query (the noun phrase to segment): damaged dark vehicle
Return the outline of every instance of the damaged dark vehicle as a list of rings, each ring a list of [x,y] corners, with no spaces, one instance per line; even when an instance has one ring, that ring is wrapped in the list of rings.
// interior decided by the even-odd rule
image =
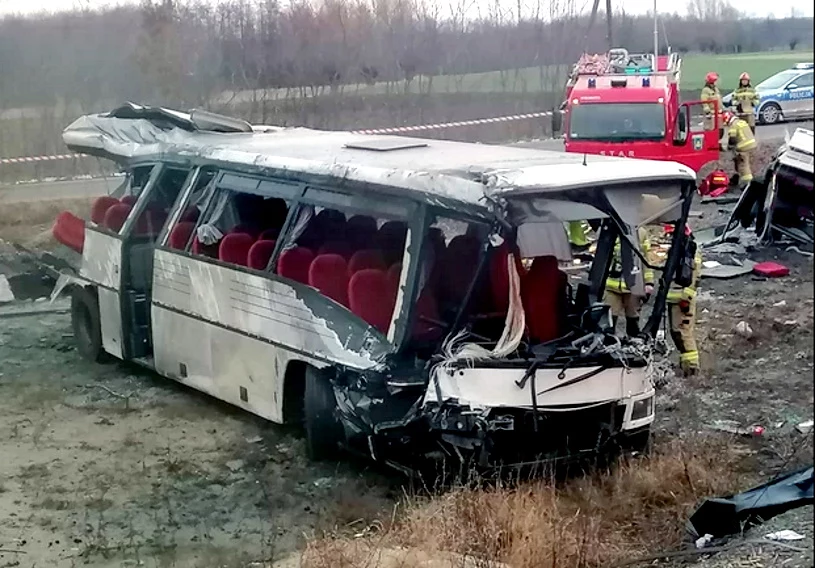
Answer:
[[[64,274],[56,293],[71,293],[73,323],[79,351],[95,361],[110,356],[131,361],[277,423],[304,422],[308,451],[314,459],[332,458],[344,449],[409,472],[428,464],[468,462],[486,469],[594,454],[610,445],[635,447],[644,443],[654,419],[653,347],[671,277],[678,270],[695,177],[690,169],[675,163],[576,155],[510,147],[290,128],[260,127],[199,111],[184,113],[129,104],[108,114],[84,116],[66,129],[63,137],[71,149],[117,161],[129,174],[116,194],[97,199],[88,222],[58,218],[54,235],[82,255],[77,271]],[[622,240],[624,278],[633,291],[642,286],[642,266],[648,262],[632,236],[644,224],[673,223],[673,241],[642,337],[622,340],[612,334],[608,307],[601,300],[616,241]],[[568,277],[564,269],[572,257],[563,223],[589,219],[600,229],[594,260],[583,278]]]
[[[784,240],[793,242],[812,254],[815,243],[815,198],[814,183],[815,147],[812,130],[798,128],[776,152],[763,174],[747,187],[740,197],[720,237],[716,242],[736,237],[741,229],[754,227],[759,242],[766,244]]]

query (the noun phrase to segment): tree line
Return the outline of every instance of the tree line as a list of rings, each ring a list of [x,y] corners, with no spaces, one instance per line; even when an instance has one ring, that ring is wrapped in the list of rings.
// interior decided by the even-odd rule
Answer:
[[[450,9],[416,0],[296,0],[284,4],[274,0],[226,0],[215,5],[199,0],[145,0],[142,5],[24,17],[10,16],[0,20],[0,108],[79,104],[84,111],[102,101],[141,100],[186,106],[204,104],[225,92],[283,89],[299,96],[336,92],[351,84],[391,83],[396,91],[415,81],[425,81],[421,89],[432,91],[433,76],[540,67],[573,63],[583,51],[603,51],[608,46],[603,14],[599,14],[590,35],[588,14],[578,9],[575,0],[544,0],[508,8],[495,4],[478,14],[468,13],[466,0]],[[793,48],[813,45],[812,19],[745,19],[725,0],[690,0],[687,15],[660,15],[660,32],[677,51],[735,52]],[[612,35],[615,43],[634,51],[649,51],[653,45],[653,19],[649,16],[631,15],[621,11],[613,15]]]

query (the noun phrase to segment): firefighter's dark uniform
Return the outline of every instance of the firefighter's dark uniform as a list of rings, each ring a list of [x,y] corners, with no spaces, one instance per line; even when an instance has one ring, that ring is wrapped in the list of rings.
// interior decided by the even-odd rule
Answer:
[[[614,248],[612,263],[606,283],[604,302],[610,306],[612,315],[616,319],[624,315],[626,322],[626,334],[631,337],[639,335],[639,320],[641,308],[645,297],[633,294],[626,284],[623,274],[621,243],[618,238]],[[638,231],[641,252],[647,259],[650,249],[650,242],[645,229],[641,228]],[[643,271],[643,286],[653,286],[654,278],[653,270],[645,267]]]

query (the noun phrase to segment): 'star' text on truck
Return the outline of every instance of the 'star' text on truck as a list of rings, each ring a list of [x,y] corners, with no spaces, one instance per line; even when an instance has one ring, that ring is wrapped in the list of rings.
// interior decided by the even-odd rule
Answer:
[[[594,55],[584,54],[572,70],[566,88],[566,97],[562,107],[565,113],[565,148],[567,152],[674,161],[687,166],[698,172],[705,165],[719,158],[719,133],[720,123],[717,111],[713,129],[707,129],[699,118],[703,113],[705,101],[679,102],[679,84],[681,72],[681,60],[677,53],[656,57],[652,54],[630,54],[624,48],[615,48],[604,54]]]

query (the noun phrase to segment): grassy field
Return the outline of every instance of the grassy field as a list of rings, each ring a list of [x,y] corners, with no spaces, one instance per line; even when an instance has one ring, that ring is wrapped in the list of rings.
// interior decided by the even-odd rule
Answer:
[[[813,52],[797,51],[793,52],[777,52],[755,53],[710,56],[690,55],[684,58],[682,65],[682,90],[700,89],[703,85],[704,75],[709,71],[716,71],[720,76],[719,85],[723,92],[728,92],[737,86],[739,74],[746,71],[750,74],[754,85],[774,74],[790,67],[799,62],[813,62]]]
[[[408,84],[406,82],[344,85],[339,90],[345,95],[373,96],[399,93],[403,94],[486,93],[529,93],[561,91],[570,65],[559,65],[457,75],[419,76]],[[701,90],[705,74],[709,71],[719,72],[722,90],[735,89],[740,73],[747,71],[752,77],[755,84],[777,72],[786,69],[798,62],[813,61],[813,51],[769,52],[715,55],[709,54],[688,54],[682,58],[682,90]],[[224,92],[217,100],[222,103],[248,102],[254,99],[278,100],[303,95],[303,92],[284,89],[262,91]],[[304,96],[313,96],[313,92],[306,92]]]

